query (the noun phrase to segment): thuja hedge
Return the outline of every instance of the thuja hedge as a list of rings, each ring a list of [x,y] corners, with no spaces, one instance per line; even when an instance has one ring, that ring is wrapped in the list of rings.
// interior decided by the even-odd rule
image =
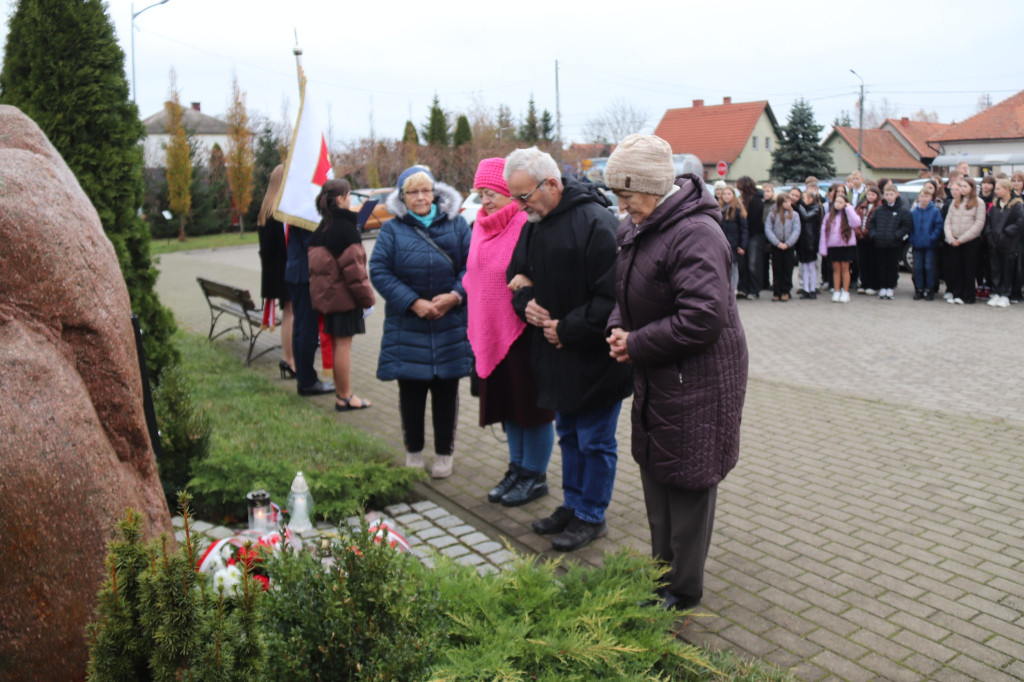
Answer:
[[[627,551],[607,556],[601,568],[573,566],[562,572],[557,562],[519,557],[501,573],[485,574],[438,557],[433,570],[371,538],[366,527],[318,552],[287,550],[263,557],[260,567],[271,578],[268,592],[246,572],[239,584],[222,590],[194,571],[199,549],[188,511],[184,511],[186,540],[176,552],[169,549],[166,538],[145,545],[139,540],[140,516],[133,511],[119,524],[120,538],[109,546],[107,580],[100,592],[95,622],[88,629],[90,644],[89,680],[380,680],[712,680],[789,680],[782,671],[683,644],[672,635],[677,616],[648,603],[661,572],[649,560]]]

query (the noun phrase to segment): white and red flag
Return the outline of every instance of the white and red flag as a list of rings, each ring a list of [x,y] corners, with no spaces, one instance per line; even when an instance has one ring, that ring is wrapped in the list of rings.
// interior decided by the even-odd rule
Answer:
[[[284,223],[311,231],[316,229],[320,221],[315,205],[315,200],[324,182],[334,177],[324,132],[325,128],[320,117],[322,110],[319,102],[309,95],[304,74],[300,74],[301,87],[299,112],[285,168],[285,176],[280,199],[274,217]]]

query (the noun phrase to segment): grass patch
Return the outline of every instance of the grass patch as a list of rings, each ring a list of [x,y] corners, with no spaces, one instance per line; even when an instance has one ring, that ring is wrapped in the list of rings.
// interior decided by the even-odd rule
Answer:
[[[190,237],[184,242],[179,241],[175,238],[167,239],[153,238],[150,243],[150,253],[154,256],[188,250],[205,249],[212,249],[252,244],[258,243],[258,233],[254,230],[243,234],[233,233],[207,235]]]
[[[210,455],[193,463],[188,489],[193,495],[196,514],[205,519],[245,518],[245,493],[256,488],[265,488],[282,507],[296,471],[303,470],[314,498],[316,515],[335,521],[357,512],[362,507],[380,507],[404,498],[423,475],[422,471],[394,466],[395,453],[384,441],[338,422],[329,414],[306,403],[292,391],[283,391],[262,375],[246,369],[237,356],[197,335],[179,333],[175,340],[181,352],[184,373],[191,379],[194,405],[211,421]]]

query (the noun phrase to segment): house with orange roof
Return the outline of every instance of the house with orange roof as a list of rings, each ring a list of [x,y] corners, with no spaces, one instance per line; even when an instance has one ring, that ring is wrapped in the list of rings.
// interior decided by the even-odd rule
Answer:
[[[692,154],[699,158],[703,164],[705,179],[733,181],[747,174],[757,182],[769,179],[769,172],[772,162],[772,151],[782,136],[780,127],[767,101],[733,103],[730,97],[724,97],[721,105],[706,105],[702,99],[693,100],[693,107],[667,110],[653,133],[669,142],[674,154]],[[716,170],[721,161],[728,167],[723,178]]]
[[[917,154],[909,151],[892,131],[880,128],[863,130],[862,173],[867,180],[877,180],[884,177],[896,181],[904,181],[919,178],[929,170]],[[860,129],[853,127],[835,126],[821,145],[831,151],[837,176],[843,177],[858,169],[857,156],[860,140]]]
[[[879,128],[893,133],[901,144],[912,154],[918,157],[924,165],[930,166],[932,161],[938,154],[936,150],[928,145],[928,140],[937,136],[949,128],[950,124],[935,122],[910,120],[907,116],[899,119],[888,118]]]
[[[961,161],[967,161],[974,171],[1011,173],[1015,170],[1024,168],[1024,90],[946,129],[928,140],[929,145],[938,151],[931,165],[938,169],[952,167]]]

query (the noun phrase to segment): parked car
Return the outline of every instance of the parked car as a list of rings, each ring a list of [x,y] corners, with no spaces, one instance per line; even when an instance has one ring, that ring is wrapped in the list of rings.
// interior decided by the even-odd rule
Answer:
[[[480,198],[477,192],[472,191],[465,199],[460,208],[460,213],[471,228],[475,221],[478,212],[482,206]]]
[[[373,230],[377,230],[388,220],[394,217],[386,207],[385,200],[394,188],[379,188],[375,189],[356,189],[351,191],[352,200],[351,205],[351,210],[358,213],[363,203],[369,200],[374,200],[378,202],[362,227],[363,233]]]

